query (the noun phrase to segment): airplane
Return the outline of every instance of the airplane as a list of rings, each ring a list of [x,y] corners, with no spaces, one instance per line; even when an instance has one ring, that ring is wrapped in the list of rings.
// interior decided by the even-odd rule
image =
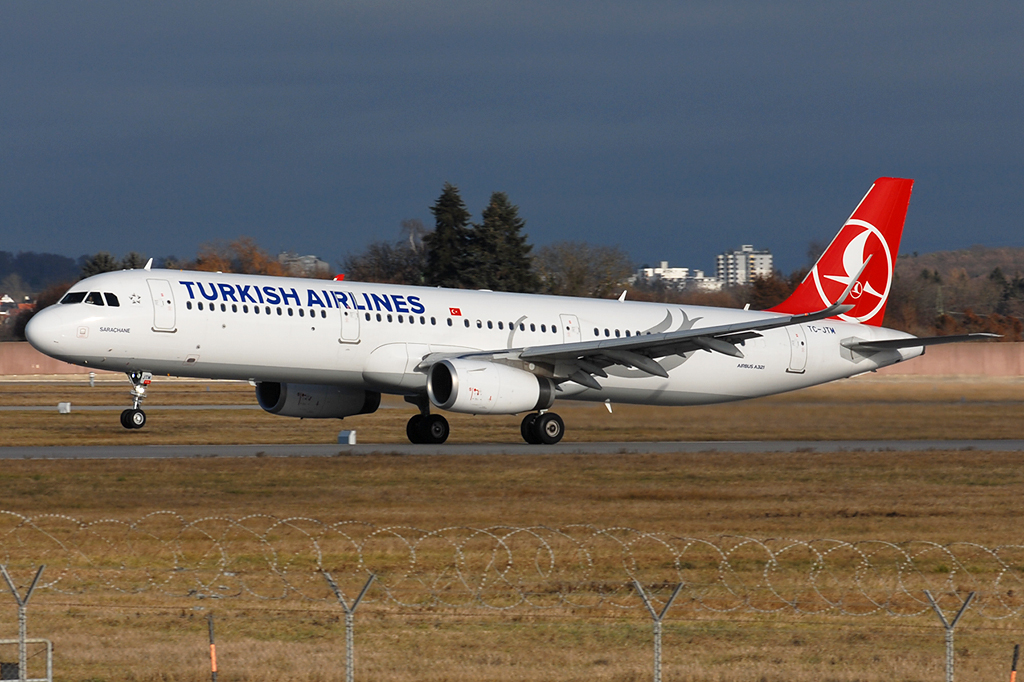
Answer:
[[[37,313],[26,327],[26,338],[39,352],[83,367],[126,372],[132,384],[132,407],[122,411],[121,422],[126,429],[143,428],[147,418],[140,406],[154,375],[251,381],[259,405],[271,414],[303,418],[341,418],[375,412],[383,394],[401,395],[419,411],[408,420],[407,435],[411,443],[444,443],[451,432],[446,418],[431,409],[474,414],[523,414],[521,437],[529,444],[555,444],[565,435],[564,421],[551,408],[556,400],[683,406],[726,402],[781,393],[858,375],[922,355],[928,345],[997,336],[981,334],[921,338],[881,326],[913,183],[910,179],[878,178],[800,285],[784,302],[765,311],[612,300],[205,272],[145,268],[100,274],[77,282],[58,303]]]

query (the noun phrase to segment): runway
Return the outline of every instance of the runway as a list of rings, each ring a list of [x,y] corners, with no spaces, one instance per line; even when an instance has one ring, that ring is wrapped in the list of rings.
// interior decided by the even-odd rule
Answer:
[[[799,452],[816,453],[861,452],[980,451],[1024,452],[1024,440],[845,440],[841,441],[709,441],[687,442],[571,442],[552,445],[529,445],[524,443],[450,444],[437,445],[383,444],[340,445],[334,444],[178,445],[111,446],[70,446],[0,447],[0,459],[166,459],[232,457],[337,457],[383,454],[409,456],[528,455],[628,454],[663,453],[786,453]]]

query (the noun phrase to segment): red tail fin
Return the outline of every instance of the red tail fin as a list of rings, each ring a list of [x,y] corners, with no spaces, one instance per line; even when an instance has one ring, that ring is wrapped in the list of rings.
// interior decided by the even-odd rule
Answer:
[[[871,259],[845,303],[854,305],[853,309],[838,318],[875,326],[881,325],[892,281],[894,268],[914,180],[891,178],[878,178],[846,223],[793,294],[770,311],[792,314],[815,312],[835,302],[842,294],[870,255]]]

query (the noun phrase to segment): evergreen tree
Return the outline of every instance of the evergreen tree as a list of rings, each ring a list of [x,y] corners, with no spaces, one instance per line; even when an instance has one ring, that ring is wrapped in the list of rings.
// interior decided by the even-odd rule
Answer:
[[[446,182],[442,193],[430,210],[435,218],[435,230],[424,237],[424,242],[428,249],[427,265],[424,275],[425,283],[431,286],[454,287],[472,287],[473,283],[469,279],[467,269],[467,248],[469,240],[469,214],[456,186]]]
[[[98,274],[122,269],[119,261],[108,252],[102,251],[86,259],[82,267],[81,272],[82,279]]]
[[[510,203],[507,195],[502,192],[494,192],[487,207],[482,214],[483,222],[475,225],[470,235],[468,254],[469,260],[468,269],[475,287],[502,291],[529,293],[538,290],[538,280],[532,268],[530,253],[532,246],[527,243],[527,236],[521,232],[526,223],[518,214],[518,207]]]
[[[140,269],[144,268],[148,260],[145,255],[132,251],[125,255],[121,260],[121,267],[124,269]]]

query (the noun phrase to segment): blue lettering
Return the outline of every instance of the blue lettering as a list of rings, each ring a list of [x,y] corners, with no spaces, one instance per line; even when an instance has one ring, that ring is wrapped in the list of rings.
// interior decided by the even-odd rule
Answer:
[[[288,299],[294,299],[294,305],[298,306],[302,304],[301,303],[298,294],[294,288],[291,289],[289,294],[282,286],[280,289],[283,299],[283,303],[287,305]]]
[[[408,301],[412,313],[421,314],[425,312],[425,307],[422,305],[418,296],[409,296]]]
[[[314,290],[308,290],[308,298],[307,307],[311,307],[315,305],[322,307],[324,307],[324,303],[320,299],[317,294]]]
[[[237,303],[238,302],[235,297],[234,287],[229,284],[220,283],[218,286],[220,290],[223,300],[226,301],[230,300]]]
[[[332,301],[331,303],[331,298],[326,290],[323,290],[324,295],[324,299],[328,308],[333,308]]]
[[[217,299],[217,289],[215,285],[211,283],[211,293],[209,294],[206,293],[202,282],[197,282],[198,287],[201,295],[206,299],[212,301]]]
[[[366,307],[361,307],[357,305],[357,309],[364,310],[373,310],[373,305],[367,293],[363,293],[362,295],[367,304]]]
[[[238,285],[238,289],[241,302],[250,302],[255,303],[258,301],[249,294],[250,285]]]
[[[409,312],[406,306],[405,298],[400,295],[391,295],[394,302],[396,312],[405,313]]]
[[[375,310],[379,311],[385,309],[389,312],[393,312],[391,301],[385,296],[381,296],[374,293],[370,293],[375,306]]]
[[[263,286],[263,292],[266,296],[266,302],[270,304],[277,304],[281,302],[281,299],[276,290],[273,286]]]
[[[179,283],[187,287],[190,299],[194,299],[195,297],[192,288],[194,286],[194,282],[188,281],[179,281]]]
[[[348,301],[348,294],[341,292],[332,292],[334,300],[337,305],[339,309],[343,307],[347,309],[350,307]],[[353,305],[355,302],[353,299]]]

